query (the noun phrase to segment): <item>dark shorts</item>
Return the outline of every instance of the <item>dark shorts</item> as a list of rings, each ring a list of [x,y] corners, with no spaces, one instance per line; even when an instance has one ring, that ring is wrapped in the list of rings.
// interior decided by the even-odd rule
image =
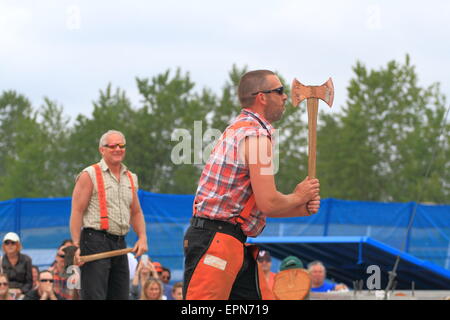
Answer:
[[[85,263],[81,268],[81,288],[80,295],[83,300],[129,300],[129,268],[127,254],[115,257]],[[80,252],[82,256],[87,255],[126,248],[126,243],[124,237],[111,235],[105,232],[91,229],[83,229],[81,233],[80,242]]]

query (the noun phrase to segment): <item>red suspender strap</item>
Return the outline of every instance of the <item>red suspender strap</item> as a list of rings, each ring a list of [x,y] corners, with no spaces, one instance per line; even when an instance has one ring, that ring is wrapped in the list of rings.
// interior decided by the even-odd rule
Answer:
[[[94,164],[93,166],[96,174],[97,188],[98,197],[100,210],[100,226],[102,230],[108,230],[109,226],[108,221],[108,215],[106,198],[106,194],[105,190],[103,177],[101,168],[98,164]]]
[[[255,205],[255,199],[254,194],[252,194],[247,201],[242,211],[239,216],[236,217],[236,222],[240,223],[241,224],[247,219],[250,217],[250,214],[252,210]]]

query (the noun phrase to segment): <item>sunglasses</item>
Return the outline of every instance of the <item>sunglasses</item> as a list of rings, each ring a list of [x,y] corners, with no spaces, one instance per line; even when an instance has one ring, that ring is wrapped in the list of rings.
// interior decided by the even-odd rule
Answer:
[[[18,242],[10,241],[12,240],[8,240],[4,241],[4,244],[7,245],[14,245]]]
[[[58,254],[58,257],[63,258],[65,258],[65,255]]]
[[[52,279],[42,279],[38,281],[43,282],[47,282],[52,283],[55,281]]]
[[[106,144],[102,146],[105,147],[106,147],[110,149],[116,149],[118,146],[120,149],[124,149],[126,148],[126,144],[122,143],[118,144]]]
[[[256,95],[260,93],[266,93],[268,94],[274,92],[278,93],[279,95],[283,95],[284,91],[284,87],[282,85],[281,87],[269,90],[262,90],[251,94],[252,96]]]
[[[0,282],[0,286],[7,286],[10,285],[6,282]]]

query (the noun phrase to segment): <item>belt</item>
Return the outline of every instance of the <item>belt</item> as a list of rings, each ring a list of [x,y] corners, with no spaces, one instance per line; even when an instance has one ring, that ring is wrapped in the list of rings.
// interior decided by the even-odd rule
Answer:
[[[247,237],[243,232],[239,224],[234,224],[224,221],[217,220],[213,220],[205,218],[193,217],[191,220],[191,226],[198,228],[224,233],[232,236],[239,240],[240,242],[245,243],[247,239]]]
[[[125,236],[114,235],[114,234],[109,233],[105,230],[99,230],[91,228],[83,228],[83,231],[87,231],[96,233],[105,235],[108,238],[114,241],[118,241],[125,240]]]

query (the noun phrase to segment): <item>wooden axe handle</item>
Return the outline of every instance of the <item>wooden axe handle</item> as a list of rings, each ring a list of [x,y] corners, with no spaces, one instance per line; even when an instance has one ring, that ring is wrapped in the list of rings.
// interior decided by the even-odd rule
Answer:
[[[318,98],[307,98],[308,124],[308,174],[309,178],[316,178],[316,138],[317,126],[318,104]]]
[[[127,248],[125,249],[124,249],[109,251],[96,254],[88,255],[84,256],[80,256],[80,261],[83,262],[88,262],[106,258],[110,258],[113,257],[127,254],[133,251],[133,249],[131,248]]]

